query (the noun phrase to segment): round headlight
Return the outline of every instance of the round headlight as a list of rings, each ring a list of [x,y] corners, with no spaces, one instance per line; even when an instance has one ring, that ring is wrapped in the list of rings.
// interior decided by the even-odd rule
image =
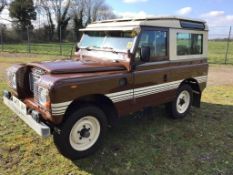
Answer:
[[[46,106],[46,104],[49,100],[49,96],[48,98],[49,93],[48,90],[42,87],[39,87],[39,103],[44,106],[45,104]]]
[[[17,73],[13,73],[11,83],[12,81],[12,86],[15,90],[17,87],[16,74]]]

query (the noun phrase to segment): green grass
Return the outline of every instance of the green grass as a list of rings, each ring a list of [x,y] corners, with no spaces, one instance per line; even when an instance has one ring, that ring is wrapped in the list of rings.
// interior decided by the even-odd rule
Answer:
[[[224,64],[225,62],[225,58],[227,43],[226,41],[209,41],[209,51],[208,55],[210,64],[211,63],[218,64]],[[31,49],[31,53],[39,54],[54,55],[60,55],[60,47],[59,43],[41,43],[39,44],[32,44]],[[25,44],[5,44],[4,46],[4,50],[5,52],[18,53],[28,53],[28,47],[27,43],[23,43]],[[62,45],[62,55],[67,56],[71,54],[72,47],[75,45],[71,43],[65,43],[63,44]],[[230,44],[227,63],[229,64],[233,64],[233,42],[230,42]]]
[[[219,64],[224,64],[225,62],[226,50],[227,46],[227,42],[225,41],[209,41],[208,50],[208,58],[210,63]],[[229,64],[233,64],[233,42],[231,41],[229,45],[228,56],[227,63]]]
[[[233,85],[226,85],[224,86],[213,86],[209,87],[204,91],[201,109],[193,108],[191,113],[185,118],[181,120],[174,120],[167,118],[163,106],[154,108],[151,113],[143,116],[139,113],[122,119],[117,127],[109,130],[102,147],[97,153],[85,159],[72,162],[61,156],[56,149],[51,138],[46,139],[42,139],[32,130],[3,105],[2,100],[0,100],[0,174],[59,174],[69,175],[78,174],[117,175],[151,175],[156,174],[160,175],[168,174],[175,175],[186,174],[214,175],[216,174],[229,175],[233,174],[233,107]],[[25,60],[13,59],[4,59],[0,57],[0,91],[7,88],[3,74],[5,68],[9,66],[14,62],[28,62],[32,60],[40,60],[37,58],[28,58]],[[44,56],[42,60],[51,58]]]
[[[69,56],[71,53],[72,48],[74,45],[74,43],[63,43],[61,47],[62,47],[60,51],[60,44],[58,43],[34,43],[32,44],[31,45],[31,53],[38,54],[55,55],[61,55]],[[17,53],[27,53],[29,52],[29,48],[27,43],[22,43],[20,44],[4,44],[3,48],[4,52]]]

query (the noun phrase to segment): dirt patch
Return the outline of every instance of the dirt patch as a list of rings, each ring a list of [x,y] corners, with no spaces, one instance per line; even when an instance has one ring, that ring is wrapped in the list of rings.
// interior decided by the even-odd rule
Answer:
[[[0,147],[0,165],[4,168],[6,169],[11,168],[15,165],[19,163],[21,158],[19,156],[19,152],[20,146],[16,146],[14,147],[8,147],[10,148],[4,147]]]
[[[5,82],[5,71],[10,65],[11,64],[1,63],[0,64],[0,84],[4,84]]]
[[[208,86],[212,86],[225,85],[233,85],[233,66],[231,65],[210,65],[209,68],[208,82]]]

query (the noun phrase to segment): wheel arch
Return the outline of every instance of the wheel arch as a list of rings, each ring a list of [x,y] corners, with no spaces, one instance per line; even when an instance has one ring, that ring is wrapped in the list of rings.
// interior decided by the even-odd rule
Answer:
[[[112,126],[116,124],[119,117],[118,118],[118,113],[116,108],[113,102],[106,96],[102,94],[91,94],[93,95],[88,95],[80,97],[72,101],[72,102],[68,107],[65,113],[63,121],[64,120],[65,120],[73,110],[77,109],[82,106],[85,105],[91,104],[96,106],[100,108],[105,114],[107,118],[108,124]]]
[[[197,80],[193,78],[189,78],[187,79],[186,79],[183,81],[181,83],[179,87],[180,87],[184,84],[185,84],[189,85],[192,89],[193,93],[193,103],[192,105],[196,107],[200,107],[201,99],[202,92],[200,88],[199,84]]]

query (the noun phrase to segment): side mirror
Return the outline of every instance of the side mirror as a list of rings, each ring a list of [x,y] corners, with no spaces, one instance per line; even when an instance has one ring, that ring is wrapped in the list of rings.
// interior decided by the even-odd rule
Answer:
[[[150,60],[150,47],[142,47],[140,50],[140,58],[142,62],[149,62]]]
[[[80,48],[80,43],[77,43],[75,47],[75,51],[78,52]]]

